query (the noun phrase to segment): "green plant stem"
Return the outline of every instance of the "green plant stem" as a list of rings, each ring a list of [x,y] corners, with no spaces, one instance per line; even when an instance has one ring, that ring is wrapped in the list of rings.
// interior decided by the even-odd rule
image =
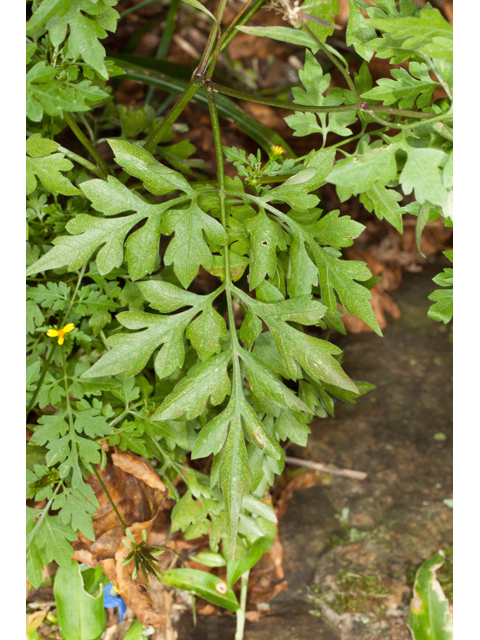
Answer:
[[[210,82],[205,85],[209,107],[217,161],[217,177],[219,189],[220,209],[220,220],[227,233],[225,200],[226,196],[224,174],[223,154],[220,129],[219,120],[214,97],[213,83]],[[228,242],[222,249],[224,259],[225,277],[225,286],[228,312],[230,332],[232,336],[232,345],[235,357],[237,340],[233,310],[231,290],[232,284],[230,273],[229,252]],[[234,364],[236,359],[234,356]]]
[[[436,76],[440,83],[444,89],[448,97],[452,101],[453,99],[453,95],[450,88],[448,84],[443,77],[439,72],[436,67],[431,57],[424,55],[425,61],[426,59],[427,64],[431,70]]]
[[[255,4],[250,7],[246,13],[240,12],[241,16],[238,20],[235,17],[234,22],[234,27],[228,27],[226,31],[222,36],[221,41],[220,52],[222,52],[228,45],[233,38],[237,33],[235,27],[244,25],[258,10],[265,1],[266,0],[258,0]]]
[[[247,570],[241,577],[240,607],[236,612],[237,616],[237,624],[236,629],[235,640],[243,640],[244,636],[245,614],[248,589],[248,582],[250,570]]]
[[[160,4],[159,0],[144,0],[144,1],[131,7],[120,13],[120,19],[136,11],[156,2]]]
[[[167,15],[165,28],[162,33],[162,37],[156,53],[155,58],[160,60],[165,58],[168,52],[175,28],[175,17],[181,0],[172,0]],[[148,88],[145,100],[145,105],[149,104],[154,93],[154,88],[151,84]]]
[[[152,151],[167,133],[171,127],[183,111],[185,107],[197,92],[200,86],[200,85],[191,81],[186,87],[182,94],[177,99],[165,120],[147,140],[144,147],[148,151]]]
[[[437,133],[446,139],[452,142],[453,142],[453,133],[452,129],[445,124],[441,122],[437,122],[432,125],[432,126]]]
[[[84,134],[70,113],[64,111],[64,118],[67,123],[77,138],[89,152],[96,161],[102,173],[104,178],[109,175],[109,171],[107,166],[105,162],[93,145]]]
[[[405,124],[389,121],[376,115],[375,111],[380,111],[379,107],[373,107],[369,105],[362,109],[362,110],[370,115],[374,121],[391,129],[407,130],[448,119],[453,118],[453,104],[446,113],[440,114],[431,118],[431,114],[423,114],[421,118],[426,118],[416,123]],[[382,111],[388,108],[384,107]]]
[[[247,0],[246,3],[242,9],[235,17],[227,28],[223,35],[219,39],[216,46],[211,58],[207,74],[207,76],[211,76],[215,67],[218,57],[221,52],[222,48],[222,44],[239,20],[244,16],[248,9],[251,0]]]
[[[34,393],[27,408],[26,414],[28,419],[28,414],[35,404],[38,394],[40,390],[53,357],[57,344],[53,343],[48,357],[45,361],[44,367],[36,388]],[[65,319],[68,315],[72,307],[86,269],[87,263],[85,263],[80,272],[74,292],[67,310],[62,316],[56,327],[61,328]]]
[[[268,127],[256,121],[231,100],[225,96],[220,95],[217,106],[219,112],[225,117],[234,119],[243,131],[268,153],[270,152],[272,146],[281,146],[286,152],[289,157],[296,158],[295,154],[286,141],[274,131]],[[174,81],[161,77],[153,77],[153,75],[144,75],[140,73],[127,73],[122,76],[125,79],[133,79],[157,86],[168,92],[183,93],[185,89],[185,84],[180,85],[180,81]],[[195,100],[198,104],[208,106],[208,102],[204,93],[196,91]]]
[[[64,154],[67,157],[81,165],[93,173],[98,177],[103,179],[103,175],[97,166],[81,156],[61,146],[58,146],[57,150]]]
[[[76,285],[69,306],[62,319],[61,321],[62,323],[67,316],[68,318],[68,315],[72,308],[81,283],[86,270],[87,265],[87,261],[80,270]]]
[[[354,111],[358,110],[358,105],[345,105],[320,107],[309,105],[298,104],[290,102],[286,102],[269,98],[265,98],[240,91],[212,82],[211,83],[212,89],[216,92],[243,100],[255,103],[263,104],[274,107],[297,111],[307,111],[319,113],[342,112]]]
[[[226,87],[212,81],[211,85],[216,92],[247,101],[266,105],[296,111],[320,113],[329,113],[359,111],[363,111],[368,113],[379,112],[407,117],[412,117],[424,119],[432,119],[430,114],[422,112],[398,109],[388,107],[373,105],[369,105],[366,103],[361,103],[362,107],[356,104],[335,106],[325,106],[323,107],[286,102],[269,98],[264,98]],[[409,128],[410,124],[404,127]]]
[[[66,364],[65,354],[63,349],[61,349],[61,355],[62,359],[64,384],[67,409],[68,420],[71,436],[75,435],[74,434],[73,416],[71,406],[69,392],[68,378]]]
[[[324,148],[324,150],[328,150],[335,149],[348,143],[355,140],[359,139],[365,135],[365,131],[362,132],[354,136],[345,139],[333,145]],[[391,129],[391,127],[382,127],[368,132],[368,135],[378,135]],[[300,161],[303,158],[299,158]]]
[[[114,502],[109,493],[107,488],[95,466],[96,465],[91,465],[93,471],[100,483],[108,499],[109,500],[120,523],[125,532],[127,531],[127,527],[116,506]]]
[[[354,95],[358,105],[361,101],[360,95],[356,86],[353,80],[350,75],[348,67],[346,69],[341,63],[337,57],[331,53],[327,46],[316,36],[305,23],[303,29],[315,40],[317,44],[324,53],[343,75],[350,89]]]
[[[195,73],[196,77],[203,77],[205,73],[213,49],[215,45],[215,41],[218,35],[223,14],[226,6],[227,0],[220,0],[218,5],[216,15],[215,13],[216,22],[211,30],[203,53],[199,64]]]

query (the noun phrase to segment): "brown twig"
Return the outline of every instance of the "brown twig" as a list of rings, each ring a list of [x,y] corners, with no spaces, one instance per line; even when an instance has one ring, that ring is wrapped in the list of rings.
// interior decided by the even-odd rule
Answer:
[[[343,469],[312,461],[299,459],[294,457],[286,456],[285,461],[290,464],[297,466],[301,466],[310,469],[323,472],[332,475],[336,475],[346,477],[363,481],[367,477],[367,473],[353,470]]]

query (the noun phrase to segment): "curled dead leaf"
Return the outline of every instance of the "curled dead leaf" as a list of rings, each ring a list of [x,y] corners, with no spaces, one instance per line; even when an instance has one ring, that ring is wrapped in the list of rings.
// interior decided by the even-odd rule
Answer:
[[[145,583],[143,578],[140,574],[136,580],[132,580],[132,563],[122,567],[122,563],[129,553],[129,549],[122,544],[118,549],[115,555],[115,561],[116,579],[114,583],[121,595],[127,606],[131,608],[141,623],[147,627],[150,625],[156,626],[165,622],[165,615],[157,613],[153,608],[152,602],[147,592]],[[152,525],[152,521],[141,523],[134,523],[129,529],[137,543],[142,542],[142,530],[144,529],[148,532]]]
[[[91,541],[80,534],[74,544],[76,559],[93,567],[99,564],[112,583],[116,586],[125,602],[145,626],[162,624],[166,618],[155,611],[141,575],[133,582],[132,577],[132,563],[124,567],[120,566],[129,553],[129,549],[122,543],[124,532],[110,503],[102,487],[94,475],[90,474],[88,481],[92,487],[100,504],[93,522],[95,541]],[[137,543],[142,540],[142,529],[148,534],[154,522],[170,492],[152,467],[139,457],[129,452],[123,452],[115,448],[114,454],[107,453],[107,463],[103,471],[99,472],[116,506]]]

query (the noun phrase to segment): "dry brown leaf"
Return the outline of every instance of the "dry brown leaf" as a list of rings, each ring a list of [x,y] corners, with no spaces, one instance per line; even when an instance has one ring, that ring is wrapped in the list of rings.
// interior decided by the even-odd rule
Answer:
[[[281,579],[285,578],[285,574],[283,566],[284,553],[279,531],[277,530],[274,541],[272,546],[268,552],[268,555],[273,565],[276,578]]]
[[[148,627],[150,625],[156,626],[165,622],[165,615],[156,612],[153,608],[152,602],[147,592],[143,576],[139,574],[136,580],[132,580],[132,563],[122,567],[122,563],[131,551],[122,543],[115,555],[115,562],[116,578],[114,582],[127,606],[134,611],[136,616],[143,625]],[[152,521],[141,523],[136,523],[128,528],[138,544],[142,541],[142,530],[150,531]],[[124,540],[129,541],[125,536]]]
[[[134,582],[131,577],[133,567],[131,563],[125,567],[120,566],[130,551],[122,542],[124,532],[110,503],[102,487],[94,475],[90,474],[88,481],[91,485],[100,504],[93,522],[95,541],[90,541],[80,534],[74,544],[76,559],[94,567],[99,563],[110,581],[116,586],[125,602],[145,626],[157,625],[165,621],[165,617],[155,611],[141,574]],[[129,452],[123,452],[116,448],[113,454],[107,454],[107,464],[104,470],[99,472],[123,519],[137,542],[142,541],[142,529],[149,533],[156,518],[170,492],[151,466],[139,457]],[[158,531],[154,540],[158,544]],[[162,542],[166,539],[163,535]],[[151,540],[147,538],[150,545]]]

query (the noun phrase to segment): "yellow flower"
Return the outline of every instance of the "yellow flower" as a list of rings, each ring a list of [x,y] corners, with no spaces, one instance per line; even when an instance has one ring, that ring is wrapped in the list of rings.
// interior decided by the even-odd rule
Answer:
[[[277,156],[278,156],[282,155],[284,151],[282,147],[280,146],[273,146],[272,149],[272,155]]]
[[[61,345],[64,343],[64,338],[65,334],[72,331],[75,327],[74,323],[69,323],[59,330],[51,329],[47,330],[47,337],[58,337],[58,344]]]

